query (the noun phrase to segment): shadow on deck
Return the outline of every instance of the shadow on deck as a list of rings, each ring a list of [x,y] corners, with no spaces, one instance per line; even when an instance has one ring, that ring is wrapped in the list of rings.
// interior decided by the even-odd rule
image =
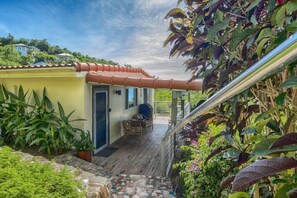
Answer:
[[[139,136],[130,136],[125,139],[125,141],[123,137],[109,146],[113,147],[120,148],[107,158],[95,156],[92,162],[103,167],[107,171],[114,175],[119,174],[141,175],[154,176],[161,176],[160,151],[160,145],[162,138],[166,132],[168,128],[168,123],[169,117],[165,117],[157,116],[154,122],[154,130],[149,129],[145,132],[141,141]]]

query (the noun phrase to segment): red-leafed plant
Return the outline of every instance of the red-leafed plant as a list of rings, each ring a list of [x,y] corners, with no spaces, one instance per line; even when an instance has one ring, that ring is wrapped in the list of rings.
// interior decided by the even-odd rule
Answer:
[[[206,163],[212,157],[223,152],[226,156],[233,154],[236,150],[237,156],[232,159],[233,165],[226,173],[227,181],[231,184],[234,192],[245,190],[255,197],[270,196],[286,196],[286,192],[297,187],[294,172],[287,170],[296,167],[295,153],[291,151],[297,151],[297,142],[295,141],[297,104],[297,71],[295,62],[276,74],[258,83],[250,89],[246,90],[206,114],[199,117],[185,128],[183,135],[197,140],[201,133],[207,132],[209,123],[225,125],[225,129],[217,135],[210,138],[210,144],[223,135],[230,148],[224,146],[217,148],[205,159]],[[192,76],[190,80],[203,79],[202,91],[211,96],[259,60],[291,35],[297,31],[297,0],[291,0],[284,1],[268,0],[242,1],[227,0],[179,0],[178,5],[184,2],[182,8],[175,8],[168,12],[165,18],[170,20],[169,29],[171,33],[163,45],[172,44],[171,56],[180,55],[189,57],[185,63],[186,69],[192,71]],[[241,169],[234,178],[227,175],[232,172],[235,167]],[[228,186],[224,182],[222,186]]]

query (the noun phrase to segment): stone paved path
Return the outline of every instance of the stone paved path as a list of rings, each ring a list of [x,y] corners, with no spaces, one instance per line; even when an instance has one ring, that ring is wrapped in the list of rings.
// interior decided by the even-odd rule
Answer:
[[[110,179],[111,183],[110,193],[112,198],[171,198],[175,197],[174,192],[173,194],[171,182],[169,178],[155,177],[140,175],[118,175],[120,176],[115,176]]]

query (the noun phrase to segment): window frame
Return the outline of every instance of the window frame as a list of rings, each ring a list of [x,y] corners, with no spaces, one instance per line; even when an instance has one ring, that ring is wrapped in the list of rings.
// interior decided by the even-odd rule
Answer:
[[[125,91],[125,108],[126,110],[137,106],[138,104],[138,90],[137,88],[129,87],[130,88],[126,88]],[[133,102],[132,104],[129,100],[130,96],[130,91],[133,90]]]

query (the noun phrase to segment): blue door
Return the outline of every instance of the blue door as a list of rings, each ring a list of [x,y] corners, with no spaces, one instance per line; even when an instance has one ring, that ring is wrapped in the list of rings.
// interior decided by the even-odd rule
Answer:
[[[94,131],[93,135],[95,147],[95,153],[96,153],[104,148],[108,145],[108,95],[108,91],[103,89],[97,88],[99,89],[94,89],[94,99],[93,104],[94,119],[93,117],[94,125]]]

